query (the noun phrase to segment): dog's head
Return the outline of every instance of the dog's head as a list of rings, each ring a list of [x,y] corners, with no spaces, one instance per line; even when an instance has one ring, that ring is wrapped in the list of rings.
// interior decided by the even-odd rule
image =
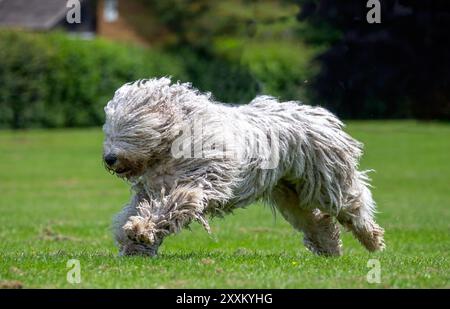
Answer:
[[[103,129],[105,136],[103,151],[103,158],[106,168],[121,177],[128,178],[141,175],[149,164],[170,149],[170,142],[174,126],[177,122],[175,118],[177,114],[174,110],[170,81],[167,77],[159,79],[142,80],[124,85],[117,90],[113,98],[105,107],[106,119]]]

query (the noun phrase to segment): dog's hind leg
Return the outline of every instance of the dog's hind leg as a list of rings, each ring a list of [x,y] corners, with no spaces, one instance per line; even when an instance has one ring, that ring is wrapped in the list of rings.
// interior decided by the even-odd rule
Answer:
[[[316,254],[327,256],[338,256],[342,254],[342,244],[341,244],[339,227],[331,216],[317,209],[306,208],[301,208],[297,192],[288,186],[280,185],[272,191],[272,196],[277,208],[285,219],[296,229],[304,233],[304,243],[307,249]]]
[[[304,215],[308,225],[304,230],[304,244],[310,251],[319,255],[332,256],[338,256],[342,255],[342,243],[340,237],[340,230],[333,217],[328,214],[323,212],[316,208],[317,209],[310,209],[306,210],[308,213]]]
[[[338,215],[337,218],[340,223],[353,233],[353,234],[368,251],[376,251],[385,249],[384,238],[384,230],[375,222],[374,217],[375,204],[372,198],[371,193],[364,181],[357,181],[358,187],[357,193],[348,194],[347,202],[347,206],[342,209]]]

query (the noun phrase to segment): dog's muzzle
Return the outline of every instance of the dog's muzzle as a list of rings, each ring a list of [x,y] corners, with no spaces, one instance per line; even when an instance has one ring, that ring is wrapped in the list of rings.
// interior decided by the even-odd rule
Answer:
[[[104,159],[105,163],[110,167],[112,167],[117,161],[117,156],[115,154],[111,153],[110,153],[106,155],[105,154]]]

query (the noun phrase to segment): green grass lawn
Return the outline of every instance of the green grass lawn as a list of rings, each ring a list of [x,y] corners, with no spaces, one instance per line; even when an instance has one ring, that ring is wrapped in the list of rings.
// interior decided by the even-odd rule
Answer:
[[[317,257],[306,251],[301,242],[301,236],[288,226],[279,215],[274,218],[269,208],[257,204],[225,218],[212,221],[213,236],[207,235],[198,224],[192,224],[192,230],[167,238],[157,258],[130,257],[118,257],[110,231],[111,218],[129,198],[130,192],[126,183],[108,174],[103,168],[101,162],[102,133],[100,129],[0,132],[0,286],[46,287],[177,288],[332,288],[443,287],[450,288],[450,161],[450,124],[403,122],[351,122],[347,131],[366,144],[366,153],[362,162],[362,168],[373,168],[377,172],[372,174],[375,198],[379,206],[378,222],[386,229],[387,251],[370,255],[347,233],[343,234],[344,256],[337,258]],[[78,259],[81,264],[81,283],[75,286],[66,281],[68,259]],[[381,264],[381,284],[369,284],[366,280],[368,259],[378,259]]]

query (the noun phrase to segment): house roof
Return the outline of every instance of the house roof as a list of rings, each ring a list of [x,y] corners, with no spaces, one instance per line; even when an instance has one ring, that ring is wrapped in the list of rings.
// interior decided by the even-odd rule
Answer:
[[[25,28],[39,30],[47,30],[52,28],[58,24],[66,15],[68,8],[66,7],[67,1],[63,0],[0,0],[0,26]]]

